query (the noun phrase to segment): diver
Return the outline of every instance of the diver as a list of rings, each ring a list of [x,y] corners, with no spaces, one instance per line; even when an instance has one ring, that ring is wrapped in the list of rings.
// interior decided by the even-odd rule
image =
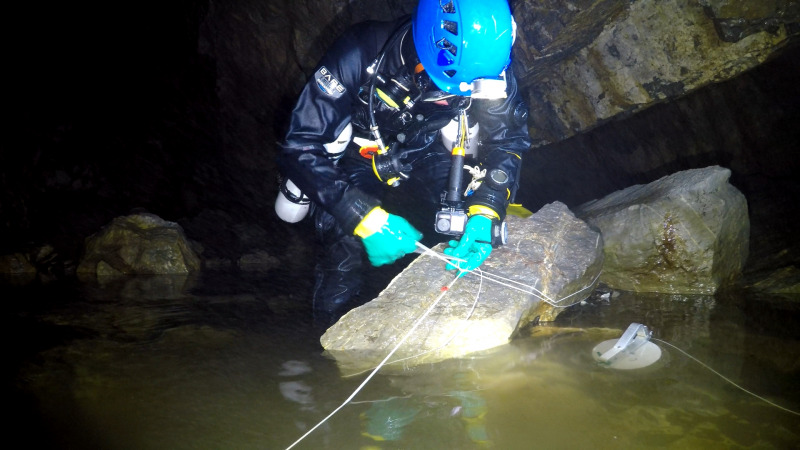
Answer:
[[[324,251],[315,268],[313,307],[316,319],[332,323],[350,308],[362,285],[361,274],[364,252],[373,266],[387,265],[414,251],[422,233],[405,218],[383,209],[382,201],[388,189],[403,185],[416,205],[433,205],[433,232],[453,238],[444,252],[459,259],[446,266],[463,274],[478,267],[503,240],[506,210],[518,187],[522,155],[531,146],[527,125],[528,108],[521,96],[510,63],[516,25],[506,0],[421,0],[413,14],[391,22],[370,21],[355,25],[338,38],[324,55],[296,101],[278,160],[282,183],[275,209],[281,218],[293,223],[311,216]]]

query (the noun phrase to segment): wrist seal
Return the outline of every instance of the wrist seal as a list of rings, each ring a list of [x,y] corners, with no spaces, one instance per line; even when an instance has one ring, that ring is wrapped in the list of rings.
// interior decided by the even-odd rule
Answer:
[[[375,208],[381,205],[377,199],[369,196],[357,188],[350,187],[343,195],[339,202],[334,205],[329,212],[334,217],[345,232],[349,234],[353,234],[356,228],[368,214]]]
[[[380,231],[383,226],[387,223],[389,214],[385,210],[380,207],[375,207],[361,220],[354,230],[354,234],[362,238],[368,237],[375,233]]]

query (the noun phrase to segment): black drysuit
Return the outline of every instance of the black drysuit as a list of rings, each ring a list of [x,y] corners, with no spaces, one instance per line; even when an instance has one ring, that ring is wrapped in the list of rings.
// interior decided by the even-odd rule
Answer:
[[[389,188],[374,175],[370,161],[358,154],[359,145],[351,142],[342,159],[335,163],[326,153],[324,144],[334,141],[348,123],[352,124],[354,136],[371,139],[369,108],[366,102],[372,78],[367,69],[384,50],[378,72],[387,80],[403,69],[412,71],[416,62],[408,17],[394,22],[366,22],[352,27],[334,42],[320,62],[301,93],[294,108],[279,160],[282,175],[292,180],[315,205],[317,227],[328,247],[343,239],[351,241],[346,250],[339,249],[340,256],[326,263],[321,261],[322,270],[346,272],[357,268],[343,260],[355,258],[354,252],[363,253],[363,249],[353,247],[353,230],[371,209],[381,204],[382,192]],[[398,132],[404,137],[396,150],[402,154],[412,183],[416,177],[430,194],[422,201],[438,203],[440,194],[445,188],[451,157],[449,148],[444,148],[438,131],[467,106],[470,122],[477,121],[480,126],[479,162],[486,169],[500,168],[511,177],[511,186],[515,189],[522,154],[531,146],[527,126],[527,107],[520,94],[510,67],[506,72],[508,98],[496,100],[451,97],[446,105],[418,101],[406,116],[414,117],[410,124],[399,118],[399,113],[376,99],[373,103],[374,117],[386,146],[396,143]],[[504,217],[505,205],[490,205]],[[317,279],[319,289],[321,271],[318,264]]]

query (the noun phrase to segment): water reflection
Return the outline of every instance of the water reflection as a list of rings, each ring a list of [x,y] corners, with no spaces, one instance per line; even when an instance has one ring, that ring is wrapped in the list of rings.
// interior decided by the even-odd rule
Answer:
[[[778,298],[743,298],[736,295],[686,296],[620,293],[604,301],[585,304],[563,313],[557,323],[528,330],[508,345],[468,357],[431,365],[386,367],[347,405],[295,448],[465,448],[796,448],[800,443],[800,419],[740,391],[701,366],[668,347],[656,365],[636,371],[615,371],[596,365],[590,350],[600,341],[618,337],[631,322],[645,323],[657,337],[676,345],[742,385],[786,407],[800,410],[800,391],[796,381],[800,368],[800,309],[796,303]],[[19,370],[14,376],[21,427],[40,447],[122,449],[285,448],[346,400],[366,376],[342,377],[335,361],[323,357],[318,341],[321,332],[311,324],[307,286],[285,274],[269,279],[215,275],[194,279],[138,279],[105,284],[26,288],[8,287],[5,295],[15,314],[14,336],[22,343],[11,356]]]

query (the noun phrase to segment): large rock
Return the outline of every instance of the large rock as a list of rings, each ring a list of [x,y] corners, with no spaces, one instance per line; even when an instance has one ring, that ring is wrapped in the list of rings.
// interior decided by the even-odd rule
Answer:
[[[0,281],[7,282],[11,284],[22,285],[27,284],[35,279],[37,275],[37,269],[29,260],[27,256],[21,253],[16,253],[7,255],[0,255]]]
[[[439,361],[506,344],[518,329],[532,322],[553,320],[566,307],[587,298],[596,285],[602,266],[602,239],[600,234],[578,219],[562,203],[551,203],[527,219],[509,217],[509,243],[493,251],[489,259],[481,266],[482,276],[477,272],[466,275],[445,289],[454,279],[454,272],[446,271],[443,260],[426,254],[418,257],[375,299],[347,313],[321,337],[322,345],[337,361],[344,372],[356,372],[375,367],[415,325],[420,318],[424,317],[395,354],[392,361],[403,359],[405,365]],[[442,252],[442,244],[433,249]]]
[[[748,255],[749,235],[748,207],[745,197],[728,182],[730,171],[717,165],[705,168],[682,171],[645,185],[636,185],[576,208],[576,214],[601,231],[605,244],[605,261],[601,281],[617,289],[645,292],[696,294],[713,294],[720,287],[740,275]]]
[[[530,127],[535,146],[553,143],[594,127],[613,117],[627,115],[664,101],[675,99],[706,85],[729,79],[758,65],[777,54],[797,36],[800,11],[797,2],[775,1],[762,2],[723,0],[686,1],[682,0],[554,0],[540,1],[517,1],[514,10],[519,26],[518,41],[514,53],[515,67],[532,109]]]
[[[153,275],[187,274],[198,271],[201,266],[200,259],[192,249],[178,224],[166,221],[153,214],[142,213],[116,218],[99,232],[87,238],[84,253],[77,269],[79,275],[91,274],[99,277],[146,274]]]

